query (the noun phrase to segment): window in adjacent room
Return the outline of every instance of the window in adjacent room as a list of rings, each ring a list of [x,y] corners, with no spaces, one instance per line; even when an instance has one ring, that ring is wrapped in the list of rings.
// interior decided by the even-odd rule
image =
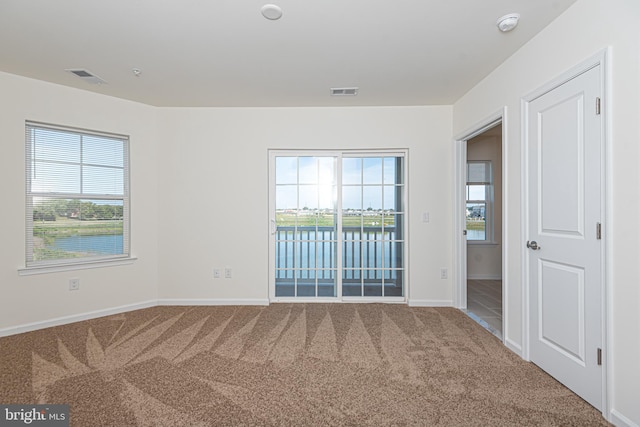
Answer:
[[[129,184],[128,137],[123,136],[27,122],[26,131],[26,267],[34,267],[67,265],[129,257]]]
[[[490,161],[467,161],[466,209],[466,217],[467,241],[483,241],[488,242],[492,241],[492,211],[493,193],[492,170]]]

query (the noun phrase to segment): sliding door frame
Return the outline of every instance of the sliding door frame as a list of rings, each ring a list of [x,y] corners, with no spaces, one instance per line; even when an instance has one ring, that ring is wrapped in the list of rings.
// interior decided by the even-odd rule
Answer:
[[[269,149],[268,154],[268,254],[269,269],[268,288],[270,302],[292,302],[307,303],[311,302],[326,303],[344,302],[355,303],[407,303],[409,294],[409,259],[408,255],[409,241],[408,226],[409,222],[408,177],[408,149],[383,150],[379,149],[363,150],[311,150],[289,149]],[[336,297],[276,297],[276,240],[275,236],[277,225],[275,220],[276,208],[276,197],[275,193],[276,185],[276,157],[333,157],[337,158],[336,167],[336,210],[337,214],[336,229],[337,246],[336,251]],[[404,158],[402,194],[403,204],[403,242],[402,249],[403,293],[402,297],[380,296],[342,296],[343,260],[342,251],[344,245],[342,231],[342,158],[365,157],[388,157],[395,156]]]

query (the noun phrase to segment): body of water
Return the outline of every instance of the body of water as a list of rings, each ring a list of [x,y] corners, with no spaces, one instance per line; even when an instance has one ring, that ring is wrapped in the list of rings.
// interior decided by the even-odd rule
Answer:
[[[73,252],[88,253],[94,255],[114,255],[123,253],[123,235],[96,235],[94,236],[74,236],[57,238],[50,247],[52,249],[57,249],[69,252]]]
[[[484,241],[485,239],[485,230],[480,230],[468,229],[467,232],[467,240],[472,241],[476,241],[480,240]]]

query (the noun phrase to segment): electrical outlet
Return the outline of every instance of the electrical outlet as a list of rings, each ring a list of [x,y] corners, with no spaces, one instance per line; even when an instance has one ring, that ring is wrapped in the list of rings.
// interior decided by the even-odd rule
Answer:
[[[69,279],[69,289],[70,291],[79,290],[80,282],[81,281],[77,278],[71,278],[73,279]]]
[[[429,212],[423,212],[422,221],[425,223],[429,223],[430,221],[430,217]]]
[[[447,268],[441,268],[440,273],[441,280],[442,279],[447,279],[448,277],[448,272]]]
[[[226,267],[224,270],[224,274],[226,279],[232,278],[232,269],[230,267]]]
[[[221,278],[221,273],[220,269],[217,269],[217,268],[213,270],[213,277],[217,279]]]

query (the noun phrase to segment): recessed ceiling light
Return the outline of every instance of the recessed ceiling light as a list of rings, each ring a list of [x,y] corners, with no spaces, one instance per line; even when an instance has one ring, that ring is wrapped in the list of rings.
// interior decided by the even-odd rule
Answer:
[[[263,16],[267,19],[272,20],[277,20],[281,18],[283,13],[281,8],[279,6],[272,4],[266,4],[261,8],[261,12]]]
[[[513,13],[502,16],[498,19],[496,23],[497,26],[501,32],[508,32],[514,29],[518,24],[520,16],[518,13]]]

